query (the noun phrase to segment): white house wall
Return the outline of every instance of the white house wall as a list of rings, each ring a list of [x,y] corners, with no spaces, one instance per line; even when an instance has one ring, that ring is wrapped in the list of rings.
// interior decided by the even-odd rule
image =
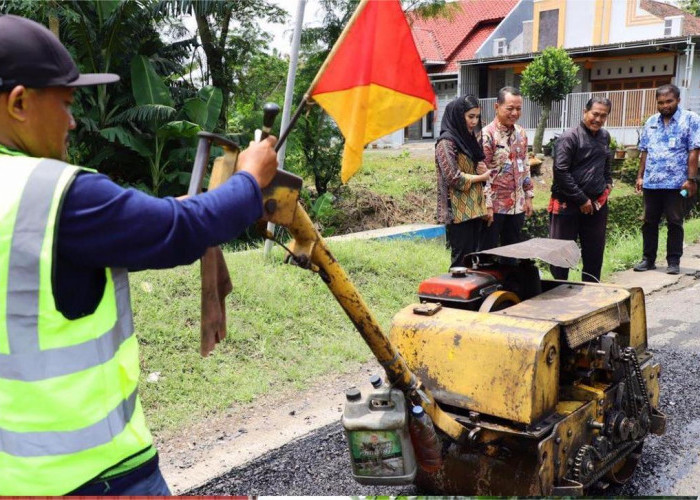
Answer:
[[[516,6],[512,9],[504,19],[486,39],[475,53],[475,59],[493,56],[493,40],[497,39],[504,38],[509,45],[519,36],[521,36],[523,31],[523,22],[530,21],[530,26],[533,18],[533,0],[520,0]],[[530,52],[530,47],[522,47],[522,42],[515,42],[519,43],[520,49],[524,52]],[[517,53],[509,47],[508,53],[512,54]]]
[[[624,78],[633,78],[657,76],[669,75],[673,75],[675,71],[674,55],[647,58],[634,58],[634,55],[624,59],[605,60],[594,62],[591,69],[591,81],[612,80],[616,80]]]
[[[565,48],[577,47],[593,45],[593,28],[596,21],[594,18],[595,10],[593,1],[587,0],[579,0],[573,1],[569,0],[566,4],[565,37],[564,42]]]
[[[508,54],[516,54],[530,51],[532,47],[528,47],[526,51],[523,45],[523,34],[522,32],[516,36],[513,40],[508,43]]]
[[[663,20],[656,24],[648,24],[627,26],[627,0],[612,0],[612,8],[610,32],[608,43],[614,43],[649,39],[662,38],[664,31],[664,24]],[[579,3],[577,2],[569,2],[567,6],[572,3]],[[580,3],[590,3],[586,1]],[[639,11],[643,14],[645,11]]]

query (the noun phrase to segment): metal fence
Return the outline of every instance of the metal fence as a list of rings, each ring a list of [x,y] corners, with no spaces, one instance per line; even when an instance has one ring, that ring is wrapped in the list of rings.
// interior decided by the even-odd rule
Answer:
[[[649,116],[657,112],[655,94],[655,89],[632,90],[585,92],[568,94],[564,100],[553,103],[547,126],[550,133],[560,132],[579,123],[582,118],[583,110],[588,100],[594,96],[601,96],[610,99],[612,103],[612,108],[607,120],[606,129],[629,129],[635,131],[640,128]],[[524,97],[522,114],[518,123],[528,130],[535,130],[539,121],[542,107]],[[486,124],[493,120],[495,116],[494,106],[496,98],[480,99],[482,106],[482,122]],[[691,96],[686,99],[682,97],[687,89],[681,89],[682,101],[686,108],[695,111],[700,110],[700,97]],[[622,130],[613,133],[613,135],[622,135]],[[630,138],[631,134],[624,134],[626,138]],[[629,143],[629,139],[624,142]]]

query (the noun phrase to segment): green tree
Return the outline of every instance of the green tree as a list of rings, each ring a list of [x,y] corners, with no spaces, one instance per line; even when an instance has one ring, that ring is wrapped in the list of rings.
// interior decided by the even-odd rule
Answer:
[[[578,67],[563,48],[548,47],[527,66],[523,72],[520,87],[523,94],[542,107],[540,119],[536,130],[533,147],[535,153],[541,153],[543,136],[551,111],[552,103],[563,99],[580,81],[577,77]]]
[[[233,103],[228,114],[228,128],[230,132],[241,144],[245,144],[252,139],[252,131],[259,127],[262,122],[262,108],[266,102],[275,102],[281,105],[284,99],[285,86],[288,67],[288,60],[282,58],[275,50],[272,54],[260,52],[253,55],[245,64],[234,68],[235,89]]]
[[[222,90],[223,96],[223,105],[217,129],[220,131],[226,128],[231,99],[236,89],[235,68],[241,67],[255,54],[266,49],[272,36],[260,30],[260,22],[280,23],[286,18],[286,12],[269,0],[160,0],[156,6],[156,11],[173,16],[185,14],[193,15],[196,21],[198,37],[207,62],[200,66],[204,71],[202,80]]]
[[[700,0],[681,0],[680,7],[685,11],[695,16],[700,16]]]
[[[176,43],[164,43],[160,34],[182,29],[178,20],[171,21],[154,11],[150,0],[104,1],[80,1],[72,0],[41,2],[26,0],[0,0],[0,11],[21,15],[52,27],[74,58],[82,72],[111,72],[121,75],[120,83],[77,89],[73,112],[79,127],[71,135],[70,160],[75,163],[98,169],[119,181],[133,185],[152,184],[152,173],[147,160],[114,139],[114,135],[104,131],[125,125],[125,118],[137,105],[132,92],[130,61],[139,54],[144,54],[154,61],[160,73],[177,76],[183,73],[182,62],[186,60],[194,44],[192,37]],[[180,108],[183,101],[196,95],[197,88],[179,86],[176,94],[176,108]],[[177,87],[171,80],[168,83],[172,89]]]
[[[101,130],[104,137],[113,142],[118,142],[131,149],[142,157],[148,162],[151,184],[149,189],[157,196],[162,184],[167,177],[167,170],[176,155],[172,150],[169,158],[166,154],[166,147],[170,141],[192,139],[202,130],[211,130],[218,119],[222,105],[222,92],[214,87],[205,87],[199,91],[198,95],[185,101],[181,109],[177,110],[168,88],[149,60],[143,56],[137,56],[132,60],[131,67],[132,89],[137,104],[114,120],[123,124]],[[185,140],[185,150],[189,149],[193,156],[195,144]],[[184,172],[174,171],[173,175],[179,175]],[[189,171],[184,175],[189,178]],[[180,155],[187,153],[180,151]]]

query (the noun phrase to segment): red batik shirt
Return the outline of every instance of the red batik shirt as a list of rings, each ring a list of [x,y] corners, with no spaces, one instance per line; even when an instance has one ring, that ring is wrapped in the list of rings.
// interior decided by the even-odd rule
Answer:
[[[497,118],[484,128],[482,133],[485,158],[484,162],[490,170],[491,177],[484,187],[487,208],[493,208],[494,213],[501,214],[518,214],[524,212],[525,199],[534,197],[534,187],[531,180],[529,163],[527,159],[527,136],[524,128],[517,124],[509,128],[501,124]]]

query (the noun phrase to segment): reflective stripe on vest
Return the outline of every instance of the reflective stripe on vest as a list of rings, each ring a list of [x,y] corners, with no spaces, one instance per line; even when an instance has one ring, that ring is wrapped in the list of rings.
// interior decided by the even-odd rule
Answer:
[[[67,167],[64,163],[52,160],[44,160],[31,173],[21,197],[11,245],[7,295],[7,326],[10,354],[0,354],[0,378],[31,381],[64,375],[95,366],[112,358],[123,341],[133,333],[133,327],[128,293],[117,293],[118,320],[112,329],[99,337],[80,344],[46,350],[39,350],[38,316],[39,302],[39,264],[41,247],[45,233],[50,209],[58,180]],[[128,280],[124,270],[114,274],[114,283],[117,290],[128,290]],[[4,448],[0,440],[0,452]]]
[[[0,220],[4,233],[11,226],[12,237],[0,239],[0,268],[7,276],[4,292],[5,308],[0,307],[0,321],[4,320],[0,341],[0,495],[48,495],[65,494],[151,444],[152,440],[145,423],[136,388],[139,374],[138,348],[134,337],[127,271],[118,269],[106,270],[107,280],[103,296],[95,312],[83,318],[69,320],[56,311],[51,284],[55,235],[61,201],[79,168],[54,160],[10,157],[0,154],[0,179],[13,179],[12,186],[24,182],[24,189],[10,194],[0,206]]]
[[[131,418],[135,408],[137,392],[135,391],[105,418],[90,426],[73,431],[59,432],[28,432],[20,433],[0,429],[0,435],[1,451],[15,456],[26,457],[37,457],[49,455],[62,455],[79,452],[88,447],[94,447],[107,443],[112,440],[113,433],[120,432]]]

